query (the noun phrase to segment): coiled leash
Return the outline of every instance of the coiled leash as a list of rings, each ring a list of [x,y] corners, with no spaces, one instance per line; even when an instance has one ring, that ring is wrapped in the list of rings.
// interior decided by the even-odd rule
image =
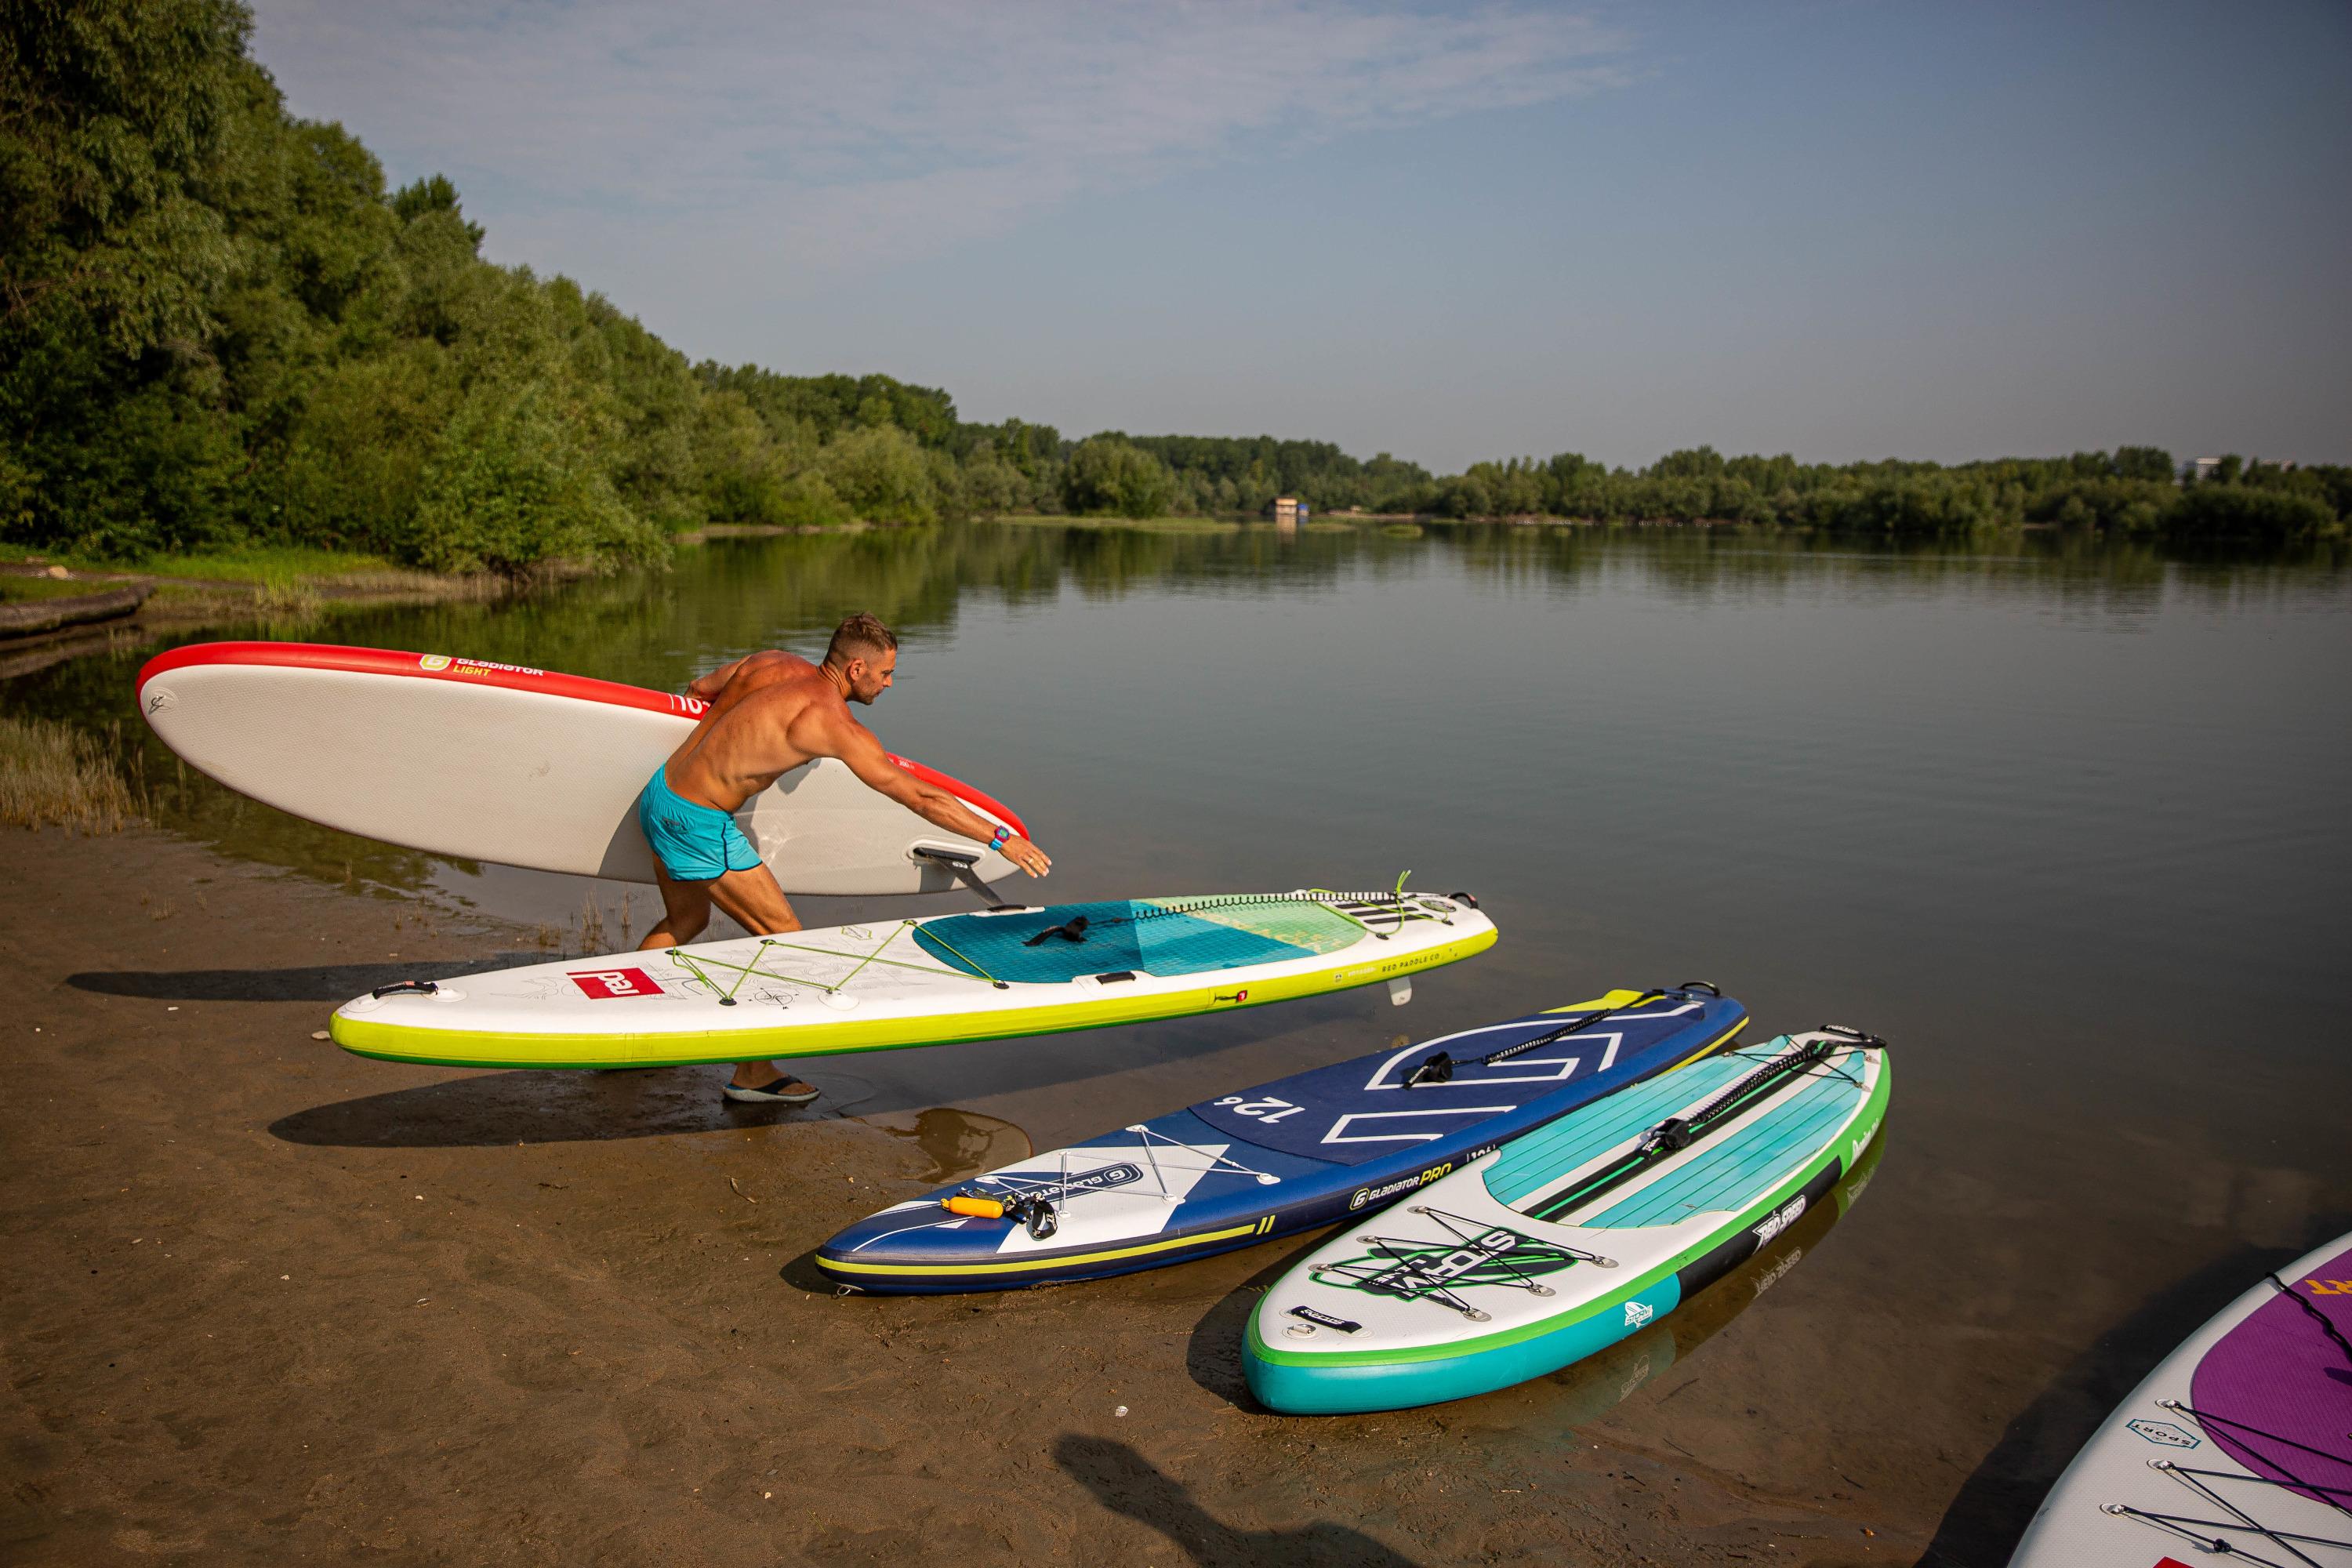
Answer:
[[[992,1219],[1010,1219],[1025,1226],[1031,1238],[1041,1241],[1050,1238],[1058,1228],[1058,1218],[1050,1204],[1042,1198],[1015,1195],[1000,1198],[959,1193],[940,1200],[941,1207],[959,1215]]]

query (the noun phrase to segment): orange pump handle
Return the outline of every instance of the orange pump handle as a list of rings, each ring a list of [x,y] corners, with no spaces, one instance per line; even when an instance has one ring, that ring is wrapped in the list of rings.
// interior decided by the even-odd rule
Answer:
[[[940,1200],[941,1206],[950,1212],[970,1216],[990,1218],[1003,1218],[1006,1205],[998,1200],[983,1197],[958,1194]]]

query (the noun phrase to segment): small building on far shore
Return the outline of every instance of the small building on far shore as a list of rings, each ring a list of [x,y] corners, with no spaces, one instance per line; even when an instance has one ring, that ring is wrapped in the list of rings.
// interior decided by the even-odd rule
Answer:
[[[1272,502],[1272,516],[1277,527],[1296,527],[1309,516],[1308,503],[1293,497],[1279,497]]]

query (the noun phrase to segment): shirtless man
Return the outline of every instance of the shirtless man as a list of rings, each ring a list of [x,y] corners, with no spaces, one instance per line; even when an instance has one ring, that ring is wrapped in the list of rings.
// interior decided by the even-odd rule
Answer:
[[[733,812],[783,773],[820,757],[838,758],[866,784],[950,833],[989,843],[1033,878],[1045,875],[1052,862],[1034,845],[972,812],[949,792],[919,782],[892,762],[875,735],[849,713],[848,702],[869,705],[894,683],[897,637],[871,615],[857,614],[840,624],[821,666],[778,649],[751,654],[694,680],[687,689],[711,705],[687,740],[651,777],[639,797],[639,821],[655,852],[666,915],[639,946],[652,950],[692,942],[706,928],[713,903],[753,935],[775,935],[802,929],[782,889],[734,823]],[[723,1094],[731,1100],[806,1104],[820,1091],[763,1060],[739,1063]]]

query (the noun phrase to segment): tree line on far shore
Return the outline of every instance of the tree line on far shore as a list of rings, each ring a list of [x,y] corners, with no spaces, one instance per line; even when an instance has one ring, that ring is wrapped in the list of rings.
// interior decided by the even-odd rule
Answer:
[[[278,542],[367,552],[438,570],[520,570],[551,558],[655,559],[676,534],[710,524],[821,525],[1006,514],[1255,514],[1287,494],[1321,511],[1776,524],[1875,534],[1961,534],[2034,523],[2184,538],[2297,539],[2340,532],[2352,518],[2352,468],[2224,460],[2190,482],[2156,448],[1948,466],[1897,461],[1828,466],[1691,448],[1636,470],[1570,455],[1479,463],[1448,477],[1384,454],[1361,461],[1328,442],[1105,433],[1073,441],[1048,425],[964,422],[948,394],[877,375],[799,376],[688,361],[610,302],[567,280],[487,262],[454,186],[438,176],[389,190],[376,158],[338,125],[297,120],[247,49],[251,17],[238,0],[47,0],[0,13],[0,543],[118,557]]]

